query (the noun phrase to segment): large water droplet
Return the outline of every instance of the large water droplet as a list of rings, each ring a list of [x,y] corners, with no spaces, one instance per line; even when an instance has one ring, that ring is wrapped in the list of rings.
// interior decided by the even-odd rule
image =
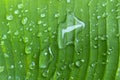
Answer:
[[[67,46],[68,45],[76,43],[76,45],[77,45],[79,41],[78,38],[78,34],[82,31],[80,30],[84,29],[85,25],[83,22],[78,19],[72,14],[68,14],[66,20],[66,22],[59,25],[58,30],[58,47],[61,49]]]

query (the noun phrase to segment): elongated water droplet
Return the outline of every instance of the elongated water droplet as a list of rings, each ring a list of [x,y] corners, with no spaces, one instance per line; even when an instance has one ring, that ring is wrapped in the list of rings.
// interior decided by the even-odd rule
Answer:
[[[0,73],[4,71],[4,66],[0,66]]]
[[[42,68],[46,68],[48,65],[53,59],[54,58],[52,49],[51,48],[51,47],[48,48],[43,50],[40,55],[39,58],[39,67]]]
[[[28,19],[27,17],[26,17],[22,19],[21,23],[24,25],[27,23]]]
[[[77,38],[78,38],[78,34],[80,33],[83,28],[84,30],[85,24],[83,22],[78,19],[72,14],[68,14],[66,20],[66,22],[59,25],[58,30],[58,47],[61,49],[67,46],[67,45],[74,44],[75,41],[77,46],[78,43],[76,42],[79,42]]]

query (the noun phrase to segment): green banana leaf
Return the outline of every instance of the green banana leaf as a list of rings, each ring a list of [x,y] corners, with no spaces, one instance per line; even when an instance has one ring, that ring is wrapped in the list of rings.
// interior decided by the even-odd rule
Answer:
[[[120,80],[120,0],[0,0],[0,80]]]

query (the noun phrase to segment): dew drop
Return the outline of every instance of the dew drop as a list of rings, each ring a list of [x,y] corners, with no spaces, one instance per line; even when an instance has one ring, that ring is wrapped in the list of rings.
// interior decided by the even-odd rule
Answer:
[[[36,64],[35,63],[34,61],[30,63],[32,64],[29,65],[29,67],[32,71],[34,69]]]
[[[41,37],[42,35],[42,33],[40,31],[37,35],[37,37]]]
[[[48,71],[44,71],[42,74],[43,77],[48,77],[48,75],[49,71],[47,70]]]
[[[15,14],[19,14],[19,10],[15,10],[14,13]]]
[[[42,18],[46,16],[44,13],[42,14],[41,15]]]
[[[66,65],[65,65],[61,67],[61,70],[65,70],[66,69]]]
[[[20,33],[17,31],[13,34],[16,36]]]
[[[7,39],[7,35],[6,37],[5,33],[2,37],[3,40]]]
[[[26,46],[25,48],[25,52],[26,54],[30,54],[31,52],[31,47],[30,46]]]
[[[80,61],[76,61],[75,63],[76,67],[80,67]]]
[[[59,15],[61,14],[57,13],[55,14],[55,18],[59,17]]]
[[[13,20],[13,15],[11,13],[10,15],[6,15],[6,19],[10,21],[11,20]]]
[[[27,43],[29,39],[27,38],[29,37],[24,37],[23,39],[24,43]]]
[[[18,5],[18,9],[22,9],[23,8],[23,4],[21,3],[19,4]]]
[[[70,3],[71,1],[72,0],[67,0],[67,3]]]
[[[4,71],[4,66],[0,66],[0,73]]]
[[[48,65],[53,59],[54,58],[52,49],[51,48],[51,47],[48,48],[43,50],[40,55],[39,58],[39,67],[42,68],[46,68]]]
[[[39,25],[43,23],[42,22],[40,19],[38,22]]]
[[[11,65],[10,68],[13,69],[14,67],[14,65]]]
[[[28,18],[27,17],[24,17],[21,22],[24,26],[27,22],[28,20]]]

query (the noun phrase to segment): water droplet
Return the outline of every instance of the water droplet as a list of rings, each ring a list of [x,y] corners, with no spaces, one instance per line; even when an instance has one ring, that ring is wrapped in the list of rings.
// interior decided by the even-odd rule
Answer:
[[[8,80],[12,78],[12,76],[8,76]]]
[[[13,15],[11,13],[10,15],[6,15],[6,19],[10,21],[11,20],[13,20]]]
[[[39,67],[42,68],[46,68],[48,65],[53,59],[54,58],[52,49],[51,48],[51,47],[48,48],[43,50],[40,55],[39,58]]]
[[[80,61],[76,61],[75,63],[76,67],[80,67],[81,66]]]
[[[44,27],[48,25],[46,24],[45,22],[43,25]]]
[[[19,10],[15,10],[14,13],[15,14],[19,14]]]
[[[21,3],[19,4],[18,5],[18,9],[22,9],[23,8],[23,4]]]
[[[97,16],[97,19],[100,19],[101,17],[102,16]]]
[[[70,63],[72,64],[69,64],[69,68],[72,69],[73,69],[74,65],[74,63]]]
[[[44,30],[45,33],[49,31],[48,30]]]
[[[31,62],[31,65],[30,63],[29,67],[32,71],[34,69],[36,64],[34,63],[36,62]]]
[[[40,31],[37,35],[37,37],[41,37],[42,35],[42,33]]]
[[[7,35],[6,37],[5,33],[2,37],[3,40],[7,39]]]
[[[46,16],[44,13],[42,14],[41,15],[42,18]]]
[[[10,68],[13,69],[14,67],[14,65],[11,65]]]
[[[42,74],[43,77],[48,77],[48,75],[49,71],[47,70],[48,71],[44,71]]]
[[[58,12],[56,15],[55,13],[55,18],[59,17],[60,14]]]
[[[25,52],[26,54],[30,54],[31,52],[31,47],[30,46],[26,46],[25,48]]]
[[[0,73],[4,71],[4,66],[0,66]]]
[[[70,3],[71,1],[72,0],[67,0],[67,3]]]
[[[9,55],[6,53],[4,53],[4,57],[7,58],[9,58]]]
[[[74,42],[76,46],[78,43],[76,41],[77,37],[78,39],[78,34],[80,33],[83,28],[84,30],[85,25],[82,21],[78,20],[75,16],[70,14],[70,15],[67,16],[66,21],[66,22],[59,25],[58,30],[58,47],[61,49],[71,44],[74,45]],[[75,30],[75,35],[74,33]]]
[[[16,36],[20,33],[17,31],[13,34]]]
[[[80,61],[84,63],[86,61],[84,59],[80,59],[82,60]]]
[[[24,43],[27,43],[29,39],[27,38],[29,37],[24,37],[23,39]]]
[[[48,27],[48,31],[51,31],[51,27]]]
[[[70,79],[74,80],[74,78],[75,77],[71,76]]]
[[[61,70],[65,70],[66,69],[66,65],[65,65],[61,67]]]
[[[38,22],[39,25],[43,23],[42,22],[40,19]]]
[[[27,17],[24,17],[21,22],[24,26],[27,22],[28,20],[28,18]]]

